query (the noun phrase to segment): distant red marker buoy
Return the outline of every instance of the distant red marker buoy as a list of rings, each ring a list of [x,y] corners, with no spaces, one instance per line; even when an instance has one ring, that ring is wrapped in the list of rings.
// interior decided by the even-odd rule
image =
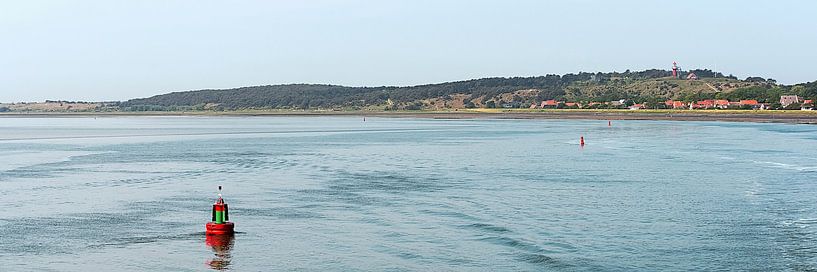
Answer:
[[[580,138],[580,145],[583,146],[585,145],[584,137],[582,135]]]
[[[611,127],[611,121],[608,120],[608,127]]]
[[[229,220],[228,213],[228,205],[224,201],[222,197],[221,190],[221,186],[219,186],[219,191],[218,198],[213,205],[212,214],[212,221],[206,224],[206,235],[218,235],[233,234],[234,230],[234,223],[227,221]]]

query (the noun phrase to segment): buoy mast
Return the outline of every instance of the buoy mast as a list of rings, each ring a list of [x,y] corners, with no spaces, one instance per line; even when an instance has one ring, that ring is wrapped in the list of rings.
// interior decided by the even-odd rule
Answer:
[[[212,213],[212,221],[217,224],[221,224],[229,220],[228,215],[228,205],[224,201],[222,197],[221,190],[221,186],[219,186],[218,198],[213,206]]]

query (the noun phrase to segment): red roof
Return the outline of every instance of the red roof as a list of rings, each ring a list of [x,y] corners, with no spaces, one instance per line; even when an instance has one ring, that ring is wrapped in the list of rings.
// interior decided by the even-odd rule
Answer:
[[[542,106],[556,106],[558,103],[554,100],[547,100],[542,102]]]
[[[714,101],[715,105],[724,105],[728,106],[729,105],[729,101],[727,100],[716,100]]]
[[[743,105],[758,105],[758,101],[756,100],[740,100],[740,104]]]
[[[578,104],[574,102],[566,102],[565,105],[568,106],[575,106]]]
[[[802,103],[809,104],[813,102],[813,100],[812,100],[804,100],[804,102]]]
[[[697,108],[709,108],[714,107],[715,103],[715,101],[713,100],[701,100],[703,101],[698,101],[693,103],[692,107]]]

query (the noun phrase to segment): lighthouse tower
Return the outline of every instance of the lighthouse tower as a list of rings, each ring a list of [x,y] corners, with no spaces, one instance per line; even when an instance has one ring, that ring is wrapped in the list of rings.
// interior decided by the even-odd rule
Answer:
[[[676,62],[673,62],[672,71],[672,77],[674,78],[678,78],[679,76],[679,72],[678,74],[679,67],[678,67]]]

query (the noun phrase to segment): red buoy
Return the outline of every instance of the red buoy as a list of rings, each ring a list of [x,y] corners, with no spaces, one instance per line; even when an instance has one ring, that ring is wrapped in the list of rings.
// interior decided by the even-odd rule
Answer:
[[[230,222],[226,222],[221,224],[219,224],[212,222],[208,222],[206,225],[206,234],[209,235],[218,235],[233,234],[234,232],[234,223]]]
[[[608,120],[608,127],[611,127],[611,121]]]
[[[229,220],[228,213],[228,205],[224,201],[222,197],[221,190],[221,186],[219,186],[219,191],[218,198],[213,205],[212,212],[212,221],[206,224],[206,235],[218,235],[233,234],[234,230],[234,223],[227,221]]]
[[[580,138],[580,145],[583,146],[585,145],[584,137],[582,135]]]

